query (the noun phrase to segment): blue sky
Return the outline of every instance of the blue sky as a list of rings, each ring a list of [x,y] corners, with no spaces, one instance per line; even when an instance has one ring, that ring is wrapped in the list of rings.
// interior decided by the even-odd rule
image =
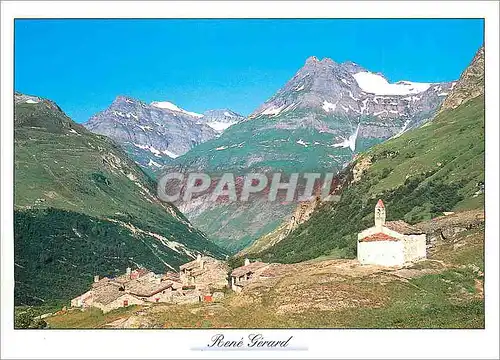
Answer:
[[[308,56],[329,57],[338,62],[350,60],[372,71],[383,73],[390,81],[407,80],[427,82],[449,81],[457,79],[483,42],[483,20],[403,20],[359,20],[355,19],[293,20],[197,20],[133,20],[15,20],[15,89],[24,93],[41,96],[56,101],[67,114],[79,123],[85,121],[95,112],[105,109],[117,95],[128,95],[147,102],[168,100],[188,110],[199,112],[209,109],[226,107],[247,115],[277,91],[304,63]]]

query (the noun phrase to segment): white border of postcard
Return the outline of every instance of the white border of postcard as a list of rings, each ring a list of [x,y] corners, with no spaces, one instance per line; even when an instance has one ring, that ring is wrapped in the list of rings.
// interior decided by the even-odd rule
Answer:
[[[225,358],[446,358],[499,358],[499,326],[499,256],[498,206],[499,174],[499,46],[499,5],[497,1],[483,2],[424,1],[420,2],[393,1],[339,2],[260,1],[252,2],[218,1],[136,2],[129,1],[87,2],[54,1],[21,1],[1,3],[1,191],[1,289],[1,358]],[[70,17],[75,18],[140,18],[351,18],[401,17],[448,18],[485,18],[486,90],[486,215],[486,259],[485,284],[486,330],[222,330],[48,330],[13,330],[13,137],[13,26],[15,17],[34,18]],[[199,351],[195,349],[205,346],[213,335],[222,332],[232,338],[246,337],[256,331],[270,338],[287,338],[293,334],[295,348],[288,351]]]

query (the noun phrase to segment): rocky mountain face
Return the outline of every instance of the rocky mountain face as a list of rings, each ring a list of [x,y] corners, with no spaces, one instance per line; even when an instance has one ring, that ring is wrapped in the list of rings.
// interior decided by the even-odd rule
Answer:
[[[311,56],[302,68],[272,97],[245,119],[225,130],[220,136],[198,146],[172,162],[171,167],[211,173],[219,173],[229,171],[240,173],[255,171],[292,173],[297,172],[338,172],[350,163],[356,154],[392,137],[397,137],[409,130],[423,124],[433,116],[455,83],[420,83],[405,81],[390,83],[380,74],[373,73],[352,62],[337,63],[330,59],[320,60]],[[252,206],[248,204],[214,204],[199,198],[195,201],[179,204],[179,208],[201,229],[218,244],[236,252],[274,228],[286,217],[290,216],[295,206],[269,202]],[[215,218],[226,218],[222,225],[215,228],[212,224]]]
[[[243,120],[245,117],[229,109],[217,109],[215,110],[209,110],[203,113],[203,116],[200,121],[211,127],[218,132],[222,132],[231,126]]]
[[[160,201],[156,195],[156,184],[112,141],[105,136],[93,134],[84,127],[74,122],[51,100],[16,93],[14,114],[15,166],[14,210],[15,292],[15,304],[35,304],[50,300],[67,300],[86,291],[95,275],[113,276],[124,272],[126,268],[143,266],[158,272],[177,270],[179,265],[191,260],[201,253],[221,257],[222,251],[197,230],[175,206]],[[137,115],[130,108],[127,113],[122,107],[123,117]]]
[[[484,93],[485,79],[484,80],[485,69],[484,46],[482,46],[477,52],[470,65],[462,74],[452,92],[445,100],[442,105],[442,110],[449,109],[453,109],[457,107],[461,104]]]
[[[217,136],[218,132],[201,120],[203,115],[184,110],[169,102],[154,102],[149,105],[141,101],[126,96],[118,96],[107,109],[94,115],[83,125],[92,132],[107,136],[122,146],[125,150],[139,165],[153,173],[175,158],[183,154],[195,146]]]
[[[352,121],[351,127],[359,126],[356,141],[362,141],[372,139],[385,139],[416,127],[430,119],[454,85],[454,83],[421,83],[406,81],[391,83],[381,74],[371,72],[352,62],[336,63],[328,58],[319,61],[316,57],[310,57],[292,79],[270,99],[249,116],[249,120],[265,117],[275,119],[286,117],[287,113],[296,113],[302,110],[306,111],[301,119],[294,116],[295,124],[288,124],[289,127],[298,127],[307,121],[319,131],[331,129],[324,116],[346,118]],[[346,146],[349,139],[345,134],[337,134],[332,131],[332,135],[337,135],[339,142],[344,141]],[[311,109],[321,114],[310,114]]]

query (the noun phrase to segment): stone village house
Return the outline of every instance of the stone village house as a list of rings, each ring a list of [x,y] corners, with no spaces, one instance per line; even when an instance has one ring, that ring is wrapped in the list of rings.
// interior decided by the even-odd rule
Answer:
[[[423,231],[401,220],[386,222],[386,209],[382,200],[379,200],[375,208],[375,222],[374,226],[359,233],[357,245],[357,255],[358,261],[362,264],[369,264],[387,266],[400,266],[407,263],[426,258],[426,236]]]
[[[227,286],[227,277],[228,269],[224,262],[208,257],[198,256],[196,260],[181,266],[181,274],[169,272],[163,275],[157,275],[146,269],[139,269],[132,271],[128,268],[126,274],[112,279],[106,277],[101,279],[96,276],[90,290],[71,301],[71,307],[87,308],[91,306],[99,308],[105,313],[120,307],[125,307],[131,305],[142,305],[148,303],[174,303],[181,304],[201,302],[204,296],[211,296],[210,290]]]
[[[71,302],[71,306],[85,308],[92,306],[100,309],[105,313],[117,308],[132,305],[141,305],[147,302],[157,302],[166,297],[171,293],[174,283],[170,281],[164,281],[155,274],[145,269],[137,269],[132,272],[129,267],[126,274],[112,279],[105,277],[99,280],[99,276],[95,276],[90,290],[83,294],[75,298]]]
[[[196,259],[190,262],[180,266],[180,279],[183,284],[194,285],[198,290],[221,289],[227,286],[228,281],[227,278],[229,268],[225,262],[206,256],[198,255]]]
[[[244,265],[233,270],[230,275],[231,281],[231,289],[236,292],[241,292],[244,286],[245,286],[251,282],[257,280],[263,273],[271,264],[264,263],[259,261],[256,261],[252,263],[249,259],[245,259]]]

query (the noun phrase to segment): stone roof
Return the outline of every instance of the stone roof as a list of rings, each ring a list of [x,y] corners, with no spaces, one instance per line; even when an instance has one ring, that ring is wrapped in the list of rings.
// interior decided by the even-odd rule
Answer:
[[[115,282],[124,284],[125,283],[129,281],[130,281],[130,275],[125,274],[121,274],[123,275],[118,276],[113,279]]]
[[[201,266],[197,259],[196,259],[192,261],[184,264],[180,266],[180,270],[184,270],[184,269],[188,270],[193,268]],[[202,258],[202,262],[204,260],[206,260]]]
[[[190,270],[196,268],[200,268],[200,262],[199,263],[197,259],[191,261],[180,266],[180,270]],[[208,264],[221,263],[221,261],[216,259],[209,256],[202,256],[200,261],[203,262],[204,264]]]
[[[132,278],[133,277],[137,279],[147,275],[151,273],[151,271],[145,268],[141,268],[134,270],[129,274],[123,274],[118,276],[113,279],[110,279],[118,283],[122,283],[123,284],[129,282]]]
[[[139,278],[142,277],[150,273],[151,273],[151,271],[145,268],[139,268],[139,269],[132,271],[131,275],[134,274],[136,274],[138,279]]]
[[[386,234],[382,233],[377,233],[365,237],[360,240],[362,242],[382,241],[399,241],[398,239]]]
[[[109,284],[110,279],[106,277],[102,278],[99,281],[95,282],[92,283],[92,288],[95,289]]]
[[[170,281],[166,281],[158,283],[146,281],[141,281],[136,279],[129,282],[126,287],[127,292],[134,295],[141,297],[149,297],[154,295],[166,289],[171,287],[173,283]]]
[[[267,263],[259,262],[261,261],[257,261],[244,266],[242,266],[237,268],[232,271],[231,276],[236,277],[237,277],[250,273],[254,272],[259,269],[268,265]]]
[[[206,270],[208,269],[195,269],[193,270],[192,270],[190,274],[193,276],[197,276],[202,274],[208,271]]]
[[[166,280],[178,282],[180,281],[180,274],[178,273],[168,271],[165,275],[164,273],[162,280]]]
[[[416,234],[425,234],[423,233],[425,232],[420,229],[401,220],[396,220],[398,221],[390,221],[385,223],[384,226],[385,227],[389,229],[405,235]]]
[[[94,302],[97,302],[106,305],[112,302],[117,299],[126,293],[124,291],[120,291],[118,287],[111,284],[106,285],[97,287],[93,290],[94,296]]]

